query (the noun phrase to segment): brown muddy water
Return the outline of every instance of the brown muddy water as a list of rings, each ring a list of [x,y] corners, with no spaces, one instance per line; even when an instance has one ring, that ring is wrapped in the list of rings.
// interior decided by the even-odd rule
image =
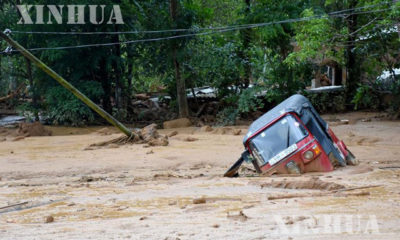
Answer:
[[[15,141],[11,131],[2,132],[0,146],[0,208],[11,204],[26,203],[12,208],[0,209],[0,239],[256,239],[397,239],[400,232],[400,122],[386,120],[381,113],[370,113],[358,112],[323,116],[332,123],[335,134],[344,141],[360,161],[360,166],[341,168],[329,173],[311,173],[298,177],[283,176],[261,177],[244,168],[241,177],[232,179],[221,177],[227,168],[239,157],[243,149],[242,139],[247,127],[242,125],[233,128],[242,129],[241,135],[234,135],[227,131],[205,132],[197,128],[161,130],[162,135],[176,130],[179,134],[171,138],[169,146],[145,148],[141,145],[128,145],[90,150],[84,150],[89,144],[112,139],[120,135],[110,127],[73,128],[57,127],[46,127],[54,133],[51,137],[30,137]],[[341,119],[350,120],[348,125],[336,124]],[[272,197],[294,195],[290,198],[276,199]],[[55,221],[45,223],[50,215]],[[198,139],[190,142],[186,141],[188,137]],[[354,188],[348,191],[340,190]]]

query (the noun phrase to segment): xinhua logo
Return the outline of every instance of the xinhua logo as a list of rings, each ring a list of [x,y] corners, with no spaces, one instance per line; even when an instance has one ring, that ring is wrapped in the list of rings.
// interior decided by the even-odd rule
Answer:
[[[96,25],[103,24],[124,24],[121,10],[119,5],[114,5],[107,11],[106,5],[16,5],[21,17],[17,24],[64,24],[62,23],[71,24],[85,24],[89,22]]]
[[[274,215],[274,219],[277,226],[274,230],[274,235],[308,235],[331,234],[379,234],[379,228],[377,219],[375,215],[350,215],[352,214],[344,215],[330,215],[325,215],[296,216],[288,216]]]

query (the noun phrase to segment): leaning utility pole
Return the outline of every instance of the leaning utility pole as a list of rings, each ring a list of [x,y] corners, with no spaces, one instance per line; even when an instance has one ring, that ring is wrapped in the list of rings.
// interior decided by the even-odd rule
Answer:
[[[15,41],[4,32],[0,32],[0,37],[2,38],[9,44],[17,50],[21,52],[25,57],[31,61],[38,67],[50,76],[57,81],[64,87],[68,90],[89,107],[110,123],[116,127],[122,132],[129,137],[133,137],[134,133],[108,113],[101,108],[92,101],[67,81],[36,57],[18,43]]]

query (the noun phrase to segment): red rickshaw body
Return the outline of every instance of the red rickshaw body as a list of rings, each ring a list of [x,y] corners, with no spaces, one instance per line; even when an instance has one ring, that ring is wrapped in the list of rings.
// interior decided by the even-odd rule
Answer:
[[[293,162],[299,167],[300,173],[307,172],[325,172],[332,171],[334,167],[329,159],[328,155],[325,152],[318,141],[306,127],[295,113],[285,113],[280,117],[268,124],[250,137],[248,139],[245,145],[249,153],[253,154],[253,150],[249,144],[252,139],[263,131],[267,129],[281,119],[290,114],[291,116],[295,117],[297,121],[301,124],[307,132],[307,136],[301,140],[296,143],[296,150],[283,157],[279,162],[272,164],[269,161],[262,165],[258,162],[256,162],[258,170],[262,173],[270,175],[273,174],[289,174],[291,173],[287,167],[288,162]],[[312,158],[308,158],[308,159],[304,156],[306,152],[312,152]]]
[[[230,177],[238,175],[238,170],[241,164],[245,161],[253,164],[257,172],[268,175],[273,174],[300,174],[306,172],[328,172],[339,166],[354,165],[358,163],[353,155],[346,146],[333,132],[328,125],[317,112],[307,98],[301,95],[297,94],[288,98],[263,115],[252,123],[249,127],[248,131],[243,140],[245,150],[242,155],[228,171],[223,175]]]

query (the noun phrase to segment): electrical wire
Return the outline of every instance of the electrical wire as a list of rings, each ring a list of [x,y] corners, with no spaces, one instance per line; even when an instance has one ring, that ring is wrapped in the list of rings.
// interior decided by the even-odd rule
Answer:
[[[148,42],[152,42],[182,38],[207,35],[232,31],[251,28],[256,28],[271,25],[289,23],[306,21],[318,19],[325,19],[331,17],[343,17],[343,14],[340,15],[328,13],[327,15],[323,15],[292,19],[262,23],[254,24],[250,24],[242,25],[238,27],[225,27],[220,30],[215,31],[201,32],[180,35],[176,35],[167,37],[163,37],[146,39],[140,39],[121,42],[106,43],[92,44],[88,44],[71,46],[53,47],[33,48],[27,49],[30,51],[55,50],[75,49],[80,48],[95,47],[110,46],[128,44]],[[385,9],[380,9],[368,11],[360,12],[356,14],[362,14],[374,12],[380,12],[390,10],[393,8],[387,8]],[[18,50],[12,50],[12,52],[18,52]],[[0,53],[1,54],[5,54],[5,51]],[[343,11],[347,11],[350,9],[342,10]]]
[[[183,32],[203,31],[218,30],[222,30],[241,27],[250,27],[258,25],[258,24],[244,24],[240,25],[237,25],[221,27],[197,28],[193,29],[194,28],[188,29],[178,29],[156,30],[141,31],[109,32],[46,32],[24,31],[12,31],[13,33],[20,34],[37,34],[60,35],[113,35],[118,34],[116,35],[123,34],[155,34],[160,33]],[[351,12],[354,11],[380,6],[387,4],[390,4],[390,2],[384,2],[376,4],[364,6],[355,8],[351,8],[327,13],[328,16],[335,17],[335,15],[340,14],[341,16],[345,16],[345,13],[350,12],[353,14],[358,14],[358,12]],[[370,13],[374,11],[373,9],[372,11],[362,12],[363,13]],[[295,20],[299,20],[303,18],[292,19]],[[318,17],[317,15],[313,17]],[[265,23],[258,23],[263,24]],[[324,15],[319,15],[322,16]]]

